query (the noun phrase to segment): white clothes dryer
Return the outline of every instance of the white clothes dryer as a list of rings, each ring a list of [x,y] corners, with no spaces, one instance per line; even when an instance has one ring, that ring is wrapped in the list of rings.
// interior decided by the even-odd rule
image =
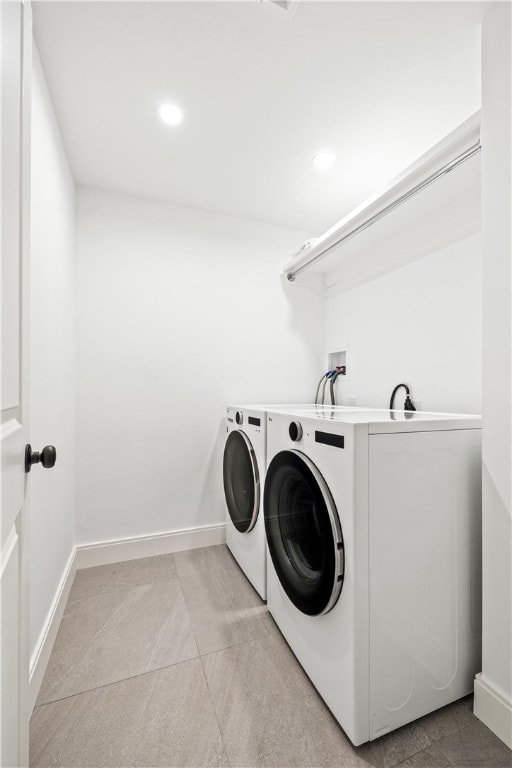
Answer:
[[[304,669],[353,743],[359,746],[471,692],[475,673],[480,670],[481,622],[480,590],[481,502],[481,418],[477,416],[359,409],[320,414],[267,413],[267,470],[264,493],[264,515],[267,543],[267,595],[269,611]]]

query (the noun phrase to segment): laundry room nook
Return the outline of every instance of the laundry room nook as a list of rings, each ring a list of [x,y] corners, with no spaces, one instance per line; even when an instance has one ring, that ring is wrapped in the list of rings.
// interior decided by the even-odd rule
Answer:
[[[512,596],[511,29],[511,0],[466,1],[324,0],[1,0],[1,317],[0,766],[127,768],[512,768]]]

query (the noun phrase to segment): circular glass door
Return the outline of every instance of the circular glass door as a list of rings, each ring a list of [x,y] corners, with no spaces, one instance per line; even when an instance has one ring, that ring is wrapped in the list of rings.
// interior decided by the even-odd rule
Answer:
[[[260,503],[260,489],[258,468],[253,448],[248,438],[243,432],[235,430],[228,435],[225,445],[223,463],[223,477],[225,497],[229,514],[232,521],[237,530],[242,533],[247,533],[252,530],[256,522]]]
[[[332,609],[339,597],[343,585],[344,559],[343,537],[335,504],[323,477],[308,457],[297,451],[282,451],[273,458],[268,468],[265,480],[264,505],[265,524],[268,546],[274,567],[281,584],[292,603],[302,612],[309,615],[317,615],[325,613]]]

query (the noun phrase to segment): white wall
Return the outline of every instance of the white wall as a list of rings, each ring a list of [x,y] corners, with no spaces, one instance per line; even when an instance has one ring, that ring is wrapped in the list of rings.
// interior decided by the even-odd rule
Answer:
[[[279,272],[287,256],[309,235],[305,233],[89,189],[79,189],[77,199],[77,247],[79,263],[79,316],[77,514],[77,541],[83,543],[185,529],[223,522],[225,514],[221,481],[224,407],[228,402],[311,401],[322,366],[323,300],[283,281]]]
[[[326,352],[348,349],[348,379],[337,382],[337,402],[346,406],[349,396],[357,397],[357,405],[387,408],[393,387],[400,382],[410,384],[414,398],[419,399],[423,410],[481,413],[481,317],[482,263],[480,235],[474,235],[354,289],[328,299],[326,306]],[[396,394],[395,406],[402,407],[405,394],[403,389]]]
[[[39,647],[38,642],[45,629],[49,611],[74,544],[75,468],[75,391],[76,357],[74,224],[74,184],[63,146],[37,52],[34,46],[32,113],[32,148],[31,310],[31,444],[37,451],[47,444],[55,444],[57,451],[57,464],[51,471],[36,465],[31,471],[28,482],[30,497],[30,651],[32,657]]]
[[[484,426],[483,439],[483,649],[482,674],[475,688],[475,713],[512,747],[512,622],[511,469],[512,465],[511,436],[511,182],[511,9],[509,3],[497,3],[484,19],[482,34],[482,219],[483,239],[483,338],[484,342],[483,411]]]

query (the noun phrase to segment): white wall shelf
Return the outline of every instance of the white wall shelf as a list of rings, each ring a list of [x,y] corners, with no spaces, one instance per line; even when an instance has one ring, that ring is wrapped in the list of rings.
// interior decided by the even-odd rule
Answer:
[[[321,236],[307,243],[285,264],[284,273],[287,278],[321,291],[328,296],[348,290],[417,259],[480,230],[480,112],[466,121],[379,191]]]

